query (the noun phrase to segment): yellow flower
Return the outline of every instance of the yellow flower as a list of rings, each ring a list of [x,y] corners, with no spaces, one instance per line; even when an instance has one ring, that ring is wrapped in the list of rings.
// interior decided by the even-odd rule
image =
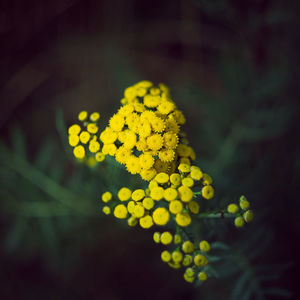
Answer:
[[[86,131],[82,131],[79,137],[81,142],[84,144],[86,144],[90,139],[90,133]]]
[[[136,174],[140,172],[141,168],[140,162],[138,158],[134,156],[130,156],[127,160],[126,164],[126,168],[128,172],[132,174]]]
[[[171,261],[168,263],[169,266],[175,269],[179,269],[181,267],[180,263],[176,263]]]
[[[237,205],[233,203],[232,203],[228,205],[227,208],[228,213],[235,214],[237,213],[239,209]]]
[[[188,146],[183,144],[179,144],[177,148],[176,149],[177,154],[181,157],[189,157],[191,153],[191,148]]]
[[[157,208],[156,208],[153,213],[153,220],[155,224],[163,226],[163,225],[167,224],[170,218],[170,214],[169,213],[165,208],[161,207]]]
[[[203,178],[203,183],[204,185],[208,185],[212,184],[212,180],[213,181],[210,175],[209,175],[205,173],[203,173],[203,177],[202,180]]]
[[[131,149],[136,145],[137,139],[136,134],[132,131],[127,131],[126,136],[126,140],[124,142],[123,146],[126,148]]]
[[[179,234],[175,234],[174,237],[174,243],[176,244],[180,244],[182,241],[181,235]]]
[[[117,218],[121,219],[125,219],[127,216],[127,209],[125,205],[121,204],[120,204],[116,206],[114,210],[114,216]]]
[[[186,120],[183,114],[180,110],[175,110],[173,113],[173,115],[178,124],[182,125],[185,124]]]
[[[105,144],[111,144],[115,142],[118,136],[118,134],[110,128],[108,126],[100,135],[100,140]]]
[[[184,253],[190,253],[194,252],[194,244],[190,241],[185,241],[182,246],[182,249]]]
[[[77,124],[73,124],[75,125],[70,126],[68,130],[69,135],[78,135],[80,133],[81,129],[81,127]]]
[[[191,213],[192,212],[194,214],[198,214],[200,209],[199,204],[195,201],[193,200],[188,203],[188,207]]]
[[[186,157],[181,157],[179,161],[179,164],[186,164],[190,166],[191,164],[190,159]]]
[[[204,240],[200,242],[199,245],[200,250],[204,252],[209,252],[211,248],[210,244],[206,241]]]
[[[123,106],[119,109],[118,114],[122,116],[127,116],[131,114],[134,110],[134,106],[131,104],[127,104]]]
[[[154,96],[160,95],[160,91],[161,92],[159,88],[152,87],[151,89],[150,87],[150,94]]]
[[[145,212],[145,210],[143,206],[141,205],[136,205],[134,208],[134,209],[133,213],[136,218],[140,218],[144,216]]]
[[[132,201],[129,201],[127,205],[127,209],[130,214],[133,214],[134,210],[135,205],[136,207],[136,202]]]
[[[190,172],[190,166],[187,164],[181,164],[178,166],[178,170],[183,173],[187,173]]]
[[[169,162],[173,161],[175,156],[175,152],[173,150],[169,149],[163,149],[161,150],[160,150],[158,154],[161,161],[165,162]]]
[[[201,254],[197,254],[194,258],[194,264],[197,266],[203,266],[207,265],[208,261],[208,260],[205,256]]]
[[[190,175],[192,179],[196,180],[200,180],[203,176],[203,175],[202,171],[198,168],[195,168],[194,166],[190,168],[192,169],[191,170]]]
[[[193,276],[188,276],[185,272],[183,276],[186,281],[190,283],[193,283],[195,279]]]
[[[193,262],[193,258],[192,256],[187,254],[187,255],[184,256],[182,264],[184,265],[182,266],[188,266]]]
[[[176,199],[178,194],[177,190],[173,188],[168,188],[164,190],[164,197],[167,201],[171,201]]]
[[[147,170],[151,168],[154,164],[154,157],[153,159],[152,155],[148,154],[141,154],[139,157],[141,167],[145,170]]]
[[[136,89],[133,87],[129,87],[125,89],[124,93],[124,97],[130,100],[134,99],[137,95],[136,93]]]
[[[154,206],[154,202],[152,198],[148,197],[144,198],[142,203],[144,207],[148,210],[152,209]]]
[[[244,219],[240,216],[238,218],[237,216],[234,220],[234,222],[235,226],[239,228],[239,227],[243,227],[245,223]]]
[[[179,186],[181,183],[181,176],[177,173],[173,173],[170,177],[170,182],[175,186]]]
[[[106,192],[102,194],[102,201],[106,203],[110,201],[112,198],[112,194],[110,192]]]
[[[87,131],[93,134],[96,134],[98,131],[98,126],[96,125],[97,124],[91,123],[87,125]]]
[[[155,178],[156,181],[160,184],[164,184],[168,182],[169,180],[169,175],[163,172],[159,173],[158,173]]]
[[[178,143],[178,138],[177,134],[171,132],[167,132],[163,135],[164,141],[164,146],[169,149],[175,149]]]
[[[138,222],[137,218],[136,218],[132,216],[129,218],[128,217],[127,223],[128,221],[128,225],[132,227],[136,226]]]
[[[108,155],[114,156],[116,154],[117,148],[115,145],[116,144],[104,144],[103,149],[102,147],[102,152],[105,154],[110,154]]]
[[[214,190],[212,186],[208,185],[206,186],[204,186],[201,191],[203,198],[207,199],[211,199],[214,195]]]
[[[109,215],[111,212],[111,210],[109,206],[104,206],[102,210],[104,214]]]
[[[207,279],[207,274],[204,272],[199,272],[198,275],[198,279],[201,281],[206,281]]]
[[[147,143],[148,147],[152,150],[158,150],[162,147],[163,143],[163,139],[161,135],[157,134],[153,134],[147,138]]]
[[[171,258],[171,255],[169,251],[166,250],[161,253],[161,258],[163,262],[170,262]]]
[[[83,146],[81,145],[77,146],[76,146],[73,151],[74,156],[79,159],[81,159],[85,157],[85,150]]]
[[[90,115],[90,120],[93,122],[97,122],[99,120],[100,116],[101,115],[97,112],[95,112]]]
[[[192,178],[186,177],[187,178],[183,178],[182,181],[182,185],[188,187],[189,187],[189,188],[194,186],[194,180]]]
[[[247,210],[249,211],[246,211],[243,215],[244,220],[248,223],[252,221],[254,216],[253,212],[251,210]]]
[[[161,98],[158,96],[156,96],[150,95],[149,94],[144,96],[144,102],[143,100],[144,105],[150,108],[153,108],[159,105],[161,101]]]
[[[151,126],[154,132],[155,132],[159,133],[164,131],[165,127],[165,122],[160,118],[156,116],[152,118],[150,118],[150,120]]]
[[[169,207],[169,211],[174,214],[177,214],[182,212],[183,208],[182,202],[178,200],[174,200],[170,202]]]
[[[133,200],[138,201],[142,200],[145,196],[145,191],[141,189],[138,189],[134,191],[131,196]]]
[[[131,152],[133,152],[129,149],[124,147],[125,146],[120,146],[122,147],[119,147],[117,151],[116,150],[115,158],[117,161],[118,162],[122,164],[125,164],[129,158],[130,156],[131,158]]]
[[[172,254],[172,259],[174,262],[175,263],[180,263],[182,261],[183,257],[182,253],[179,251],[173,251]]]
[[[148,185],[148,187],[150,191],[154,188],[159,187],[158,183],[154,180],[151,180]]]
[[[159,159],[157,159],[154,164],[154,167],[158,173],[163,172],[167,172],[169,168],[169,164],[165,162],[163,162]]]
[[[160,243],[160,238],[161,234],[158,232],[154,232],[153,237],[154,242],[156,243]]]
[[[147,181],[148,181],[152,180],[155,176],[156,174],[156,170],[153,168],[149,168],[151,169],[145,170],[143,169],[140,174],[142,178],[143,179]]]
[[[136,89],[137,93],[138,98],[139,97],[143,97],[147,92],[146,88],[140,87],[139,87]]]
[[[241,196],[240,198],[240,202],[239,203],[240,207],[244,210],[246,210],[250,207],[250,203],[249,202],[246,198],[245,196]]]
[[[184,227],[188,226],[191,222],[191,218],[189,214],[187,213],[180,213],[176,215],[176,219],[175,219],[177,224],[182,227]]]
[[[158,111],[162,114],[166,115],[173,111],[175,108],[175,104],[169,101],[163,101],[157,108]]]
[[[165,122],[165,131],[167,132],[171,132],[175,134],[178,134],[180,130],[180,128],[175,120],[169,119],[168,118]]]
[[[179,196],[182,201],[184,202],[188,202],[192,200],[193,196],[194,195],[192,190],[189,188],[185,186],[180,186],[178,189]]]
[[[73,147],[77,146],[79,142],[79,138],[78,135],[72,134],[73,135],[69,135],[69,145]]]
[[[143,228],[147,229],[151,227],[152,225],[153,227],[153,221],[151,216],[150,215],[146,215],[148,216],[145,216],[139,219],[140,225]]]
[[[161,235],[160,240],[162,244],[167,245],[171,243],[173,239],[173,237],[171,233],[167,231],[165,233],[164,231]]]
[[[151,126],[149,121],[148,120],[144,120],[139,123],[138,133],[140,137],[144,138],[148,137],[151,133]]]
[[[79,122],[80,121],[85,121],[87,119],[88,115],[87,111],[81,111],[78,115]]]
[[[150,191],[150,197],[154,200],[158,201],[162,199],[164,195],[164,189],[161,187],[154,187],[156,188],[152,188]]]
[[[147,80],[144,80],[139,82],[135,85],[139,87],[147,88],[151,87],[153,84],[152,82]]]
[[[120,189],[118,193],[118,198],[122,201],[128,201],[130,198],[132,193],[130,189],[125,187],[124,187]]]
[[[90,141],[89,146],[89,151],[93,153],[95,153],[99,151],[100,150],[100,146],[99,142],[95,141],[91,140],[93,141]]]
[[[127,124],[129,129],[135,133],[137,133],[139,128],[140,118],[138,114],[137,113],[133,113],[129,115],[126,118],[126,124]]]
[[[99,153],[96,153],[95,157],[96,161],[101,162],[105,159],[105,154],[101,152],[97,152]]]

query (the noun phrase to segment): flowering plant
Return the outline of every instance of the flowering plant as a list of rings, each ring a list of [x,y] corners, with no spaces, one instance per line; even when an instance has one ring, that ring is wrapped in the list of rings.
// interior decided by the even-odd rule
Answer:
[[[156,88],[151,81],[142,81],[125,89],[120,109],[110,118],[108,126],[99,132],[99,123],[100,115],[97,111],[89,115],[87,111],[79,112],[78,119],[82,124],[73,124],[68,128],[70,146],[74,147],[73,152],[76,159],[93,167],[105,160],[106,156],[111,156],[131,174],[143,178],[146,186],[133,190],[128,187],[121,187],[116,194],[106,190],[102,195],[102,200],[105,204],[102,209],[103,213],[108,215],[112,212],[117,219],[126,219],[129,226],[139,226],[147,230],[155,225],[158,229],[153,234],[154,242],[169,247],[161,253],[161,259],[171,267],[177,269],[184,267],[185,271],[183,276],[186,281],[193,283],[197,277],[198,283],[202,282],[214,274],[210,263],[214,257],[208,253],[216,247],[216,243],[202,239],[197,230],[191,233],[190,226],[192,222],[202,223],[204,219],[215,218],[233,218],[235,227],[240,227],[253,220],[253,212],[249,209],[250,204],[245,197],[241,196],[238,203],[229,203],[227,208],[206,211],[201,208],[205,206],[205,201],[210,201],[214,196],[213,180],[211,176],[194,164],[196,157],[194,149],[190,146],[187,138],[181,127],[186,121],[183,113],[177,107],[171,97],[169,89],[163,84],[159,84]]]

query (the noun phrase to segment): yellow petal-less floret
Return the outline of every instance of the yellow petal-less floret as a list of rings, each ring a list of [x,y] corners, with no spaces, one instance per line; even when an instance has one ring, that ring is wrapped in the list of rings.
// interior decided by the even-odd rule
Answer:
[[[182,185],[190,188],[194,186],[194,180],[192,178],[188,177],[184,178],[182,180]]]
[[[169,162],[173,161],[175,156],[175,152],[171,149],[163,149],[159,151],[158,155],[160,160],[164,162]]]
[[[148,154],[141,154],[139,157],[141,167],[143,170],[147,170],[151,168],[154,164],[154,159],[152,155]]]
[[[198,203],[195,201],[193,200],[188,203],[188,207],[191,213],[196,214],[198,214],[200,209],[200,207]]]
[[[187,254],[188,255],[185,255],[182,262],[183,266],[187,266],[191,265],[191,264],[193,261],[193,257],[191,255]]]
[[[89,151],[93,153],[95,153],[99,151],[100,150],[100,146],[99,142],[95,141],[91,140],[93,141],[90,141],[89,146]]]
[[[164,141],[164,146],[168,149],[175,149],[178,143],[178,138],[177,134],[171,132],[167,132],[163,135]]]
[[[182,251],[185,253],[193,253],[194,251],[194,244],[190,241],[185,241],[182,245]]]
[[[210,244],[206,241],[204,240],[200,242],[199,245],[200,250],[204,252],[209,252],[211,248]]]
[[[78,135],[80,133],[81,129],[81,127],[77,124],[73,124],[75,125],[70,126],[68,130],[69,135]]]
[[[82,131],[79,136],[81,143],[85,144],[89,141],[91,136],[90,137],[90,133],[86,131]]]
[[[93,122],[97,122],[99,120],[100,116],[101,115],[97,112],[95,112],[90,115],[90,120]]]
[[[112,194],[110,192],[106,192],[102,194],[102,198],[101,196],[103,202],[106,203],[110,201],[111,201],[112,197]]]
[[[143,206],[141,205],[136,205],[134,208],[134,209],[133,213],[136,218],[140,218],[144,216],[145,212],[145,210]]]
[[[203,184],[206,185],[211,185],[213,181],[210,175],[205,173],[203,173],[203,178],[202,176]]]
[[[164,195],[164,189],[161,187],[155,187],[150,190],[150,196],[152,199],[156,201],[161,201],[159,200],[163,199]]]
[[[153,226],[153,221],[151,216],[150,215],[146,215],[148,216],[145,216],[139,219],[140,226],[145,229],[147,229]]]
[[[111,214],[111,208],[109,206],[105,206],[102,208],[102,212],[107,215]]]
[[[96,152],[95,158],[97,162],[101,162],[105,160],[106,155],[104,153],[100,152],[98,152],[97,154]]]
[[[161,135],[157,134],[153,134],[147,138],[147,144],[149,148],[149,149],[153,150],[157,150],[156,151],[160,149],[163,145],[163,137]]]
[[[173,173],[170,177],[170,182],[175,186],[179,186],[181,183],[181,178],[180,174],[176,173]]]
[[[69,136],[69,145],[73,147],[77,146],[79,142],[79,136],[74,134],[70,135]]]
[[[209,200],[209,199],[213,198],[214,194],[214,190],[212,186],[208,185],[206,186],[204,186],[201,191],[202,197]]]
[[[152,198],[148,197],[147,197],[143,199],[142,203],[144,207],[148,210],[151,210],[154,206],[154,202]]]
[[[141,168],[140,162],[139,158],[138,158],[134,156],[131,156],[127,159],[126,164],[126,168],[128,172],[132,174],[136,174],[140,172]]]
[[[81,121],[85,121],[86,120],[88,116],[88,112],[86,111],[81,111],[78,115],[78,120]]]
[[[165,232],[163,232],[160,237],[160,240],[162,244],[167,245],[171,243],[173,239],[173,237],[171,233],[167,231]]]
[[[182,212],[183,208],[182,202],[178,200],[174,200],[170,202],[169,206],[169,210],[171,213],[176,215],[177,214]]]
[[[126,164],[127,160],[131,157],[132,150],[124,147],[125,146],[123,146],[119,147],[116,151],[115,156],[116,161],[122,164]]]
[[[169,180],[169,175],[163,172],[159,173],[158,173],[155,178],[156,181],[160,184],[164,184],[168,182]]]
[[[182,238],[180,234],[175,234],[174,237],[174,243],[176,244],[180,244],[182,242]]]
[[[186,227],[186,226],[190,225],[191,221],[191,219],[190,214],[182,212],[184,213],[180,213],[176,215],[176,219],[175,219],[177,224],[182,227]]]
[[[176,189],[172,188],[168,188],[164,190],[164,197],[167,201],[171,201],[176,199],[178,195],[178,193]]]
[[[208,260],[205,256],[201,254],[197,254],[194,258],[194,263],[196,266],[200,266],[201,267],[207,265],[208,261]]]
[[[145,191],[142,189],[138,189],[136,190],[132,193],[131,198],[136,201],[138,201],[142,200],[145,196]]]
[[[152,216],[153,218],[154,223],[158,225],[162,226],[167,224],[170,218],[170,216],[169,212],[165,208],[161,207],[155,209]]]
[[[153,239],[155,243],[160,243],[160,241],[161,233],[159,232],[154,232],[153,237]]]
[[[180,186],[178,189],[179,196],[182,201],[184,202],[188,202],[192,200],[194,194],[192,190],[188,187],[184,186]]]
[[[228,213],[235,214],[238,212],[239,208],[236,204],[232,203],[228,205],[227,208]]]
[[[73,151],[74,156],[79,159],[83,159],[85,156],[85,150],[83,146],[81,145],[77,146],[76,146]]]
[[[198,168],[197,169],[193,168],[193,170],[191,167],[191,170],[190,175],[192,179],[197,180],[202,180],[200,179],[204,176],[203,175],[202,171]]]
[[[132,192],[131,191],[129,188],[124,187],[120,189],[118,193],[118,197],[120,201],[128,201],[131,197]]]
[[[127,205],[127,209],[130,214],[133,214],[135,206],[136,206],[136,202],[134,201],[129,201]]]
[[[206,281],[207,279],[207,274],[204,272],[199,272],[197,276],[200,281]]]
[[[142,169],[140,174],[143,180],[149,181],[153,179],[157,173],[155,169],[153,168],[148,169],[146,170]]]
[[[128,211],[127,210],[126,206],[124,204],[120,204],[116,206],[114,210],[114,216],[117,218],[121,219],[125,219],[127,216]]]
[[[171,260],[171,255],[169,251],[165,250],[161,253],[161,258],[163,262],[170,262]]]
[[[137,225],[138,221],[138,219],[132,216],[129,218],[128,218],[127,222],[130,227],[133,227]]]
[[[118,134],[110,128],[108,126],[100,135],[100,140],[105,144],[110,144],[114,143],[117,139],[118,138]]]
[[[181,164],[178,166],[178,170],[183,173],[187,173],[190,172],[190,166],[187,164]]]
[[[176,263],[180,263],[183,259],[183,255],[180,251],[176,251],[176,250],[172,252],[172,260]]]
[[[97,125],[93,123],[91,123],[87,125],[87,131],[92,134],[96,134],[97,133],[99,129]]]

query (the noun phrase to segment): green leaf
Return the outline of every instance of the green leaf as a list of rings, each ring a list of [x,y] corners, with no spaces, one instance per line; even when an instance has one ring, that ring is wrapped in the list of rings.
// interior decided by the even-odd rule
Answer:
[[[11,140],[14,153],[15,153],[21,157],[24,158],[26,158],[26,145],[25,141],[24,134],[20,127],[16,125],[12,130],[11,133]]]
[[[54,141],[50,138],[46,140],[46,141],[41,147],[39,151],[35,160],[35,163],[37,167],[41,170],[46,170],[46,169],[48,166],[53,157],[52,157],[55,146]]]

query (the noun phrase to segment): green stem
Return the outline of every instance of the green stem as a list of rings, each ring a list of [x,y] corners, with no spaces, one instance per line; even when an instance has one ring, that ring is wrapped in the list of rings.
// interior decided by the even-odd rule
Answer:
[[[235,216],[235,215],[227,213],[221,210],[217,210],[215,211],[210,211],[198,214],[197,217],[200,218],[207,218],[209,219],[214,218],[218,219],[219,218],[234,218]]]

